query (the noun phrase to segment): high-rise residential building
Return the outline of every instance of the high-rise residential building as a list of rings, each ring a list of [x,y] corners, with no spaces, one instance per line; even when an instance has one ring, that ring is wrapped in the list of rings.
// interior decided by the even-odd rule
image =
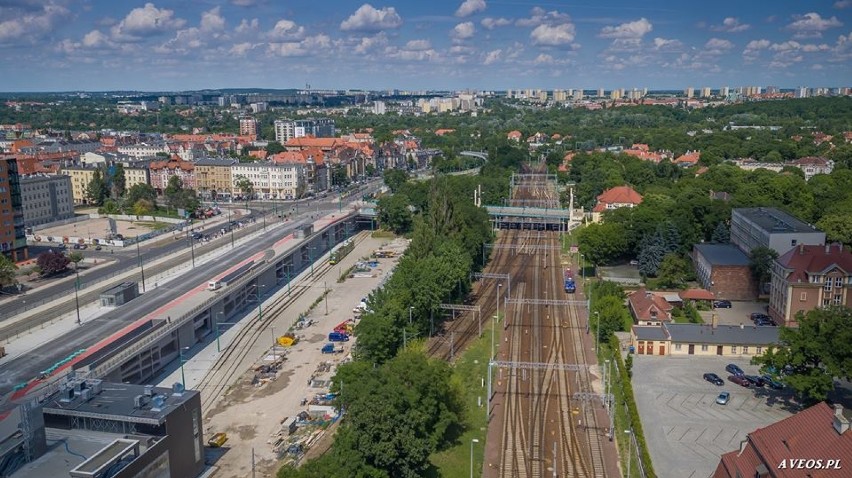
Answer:
[[[22,261],[28,259],[28,252],[25,232],[24,213],[17,160],[15,156],[0,157],[0,252],[15,261]]]
[[[556,102],[565,102],[567,98],[566,92],[563,90],[558,89],[553,91],[553,100]]]
[[[598,88],[597,93],[597,97],[602,98],[605,96],[605,92],[604,88]]]
[[[254,117],[241,117],[239,120],[239,134],[242,136],[252,136],[256,137],[258,128],[257,121]]]
[[[258,102],[254,103],[251,103],[249,106],[252,112],[255,113],[259,113],[266,112],[268,109],[268,103],[264,102]]]
[[[583,98],[583,92],[582,88],[579,88],[574,91],[573,98],[576,101],[581,101]]]
[[[729,88],[728,86],[724,86],[720,88],[720,96],[723,97],[727,97],[729,94]]]
[[[622,96],[622,90],[620,89],[613,89],[610,93],[610,97],[615,100],[620,99]]]
[[[797,98],[805,98],[809,96],[809,92],[808,87],[801,86],[796,88],[794,96]]]
[[[694,95],[694,88],[692,87],[687,87],[684,91],[684,95],[688,98],[692,98]]]
[[[385,114],[386,112],[386,106],[385,102],[381,101],[374,101],[373,107],[372,109],[374,114],[381,115]]]
[[[711,88],[709,87],[703,87],[701,90],[701,97],[705,98],[709,98],[711,95]]]
[[[302,120],[291,120],[287,119],[277,120],[274,122],[275,136],[275,140],[283,144],[294,138],[309,136],[319,137],[336,137],[336,131],[334,119],[327,118],[313,118]]]

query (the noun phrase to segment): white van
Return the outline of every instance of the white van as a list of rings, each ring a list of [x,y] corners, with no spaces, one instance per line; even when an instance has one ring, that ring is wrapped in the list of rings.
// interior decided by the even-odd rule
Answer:
[[[222,285],[221,281],[217,280],[210,280],[208,284],[208,290],[214,291],[219,289],[223,286]]]

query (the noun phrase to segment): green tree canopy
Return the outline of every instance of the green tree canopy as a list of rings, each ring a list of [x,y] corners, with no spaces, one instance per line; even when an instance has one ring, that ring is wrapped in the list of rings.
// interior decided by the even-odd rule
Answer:
[[[687,281],[692,275],[692,267],[689,261],[685,259],[676,253],[670,253],[665,255],[657,272],[657,280],[660,287],[666,288],[679,289],[684,287]]]
[[[108,196],[107,186],[100,167],[93,172],[92,178],[89,182],[86,189],[86,197],[90,204],[100,207]]]
[[[397,193],[405,182],[409,180],[408,172],[400,169],[386,169],[383,175],[384,182],[393,194]]]
[[[592,224],[578,231],[578,243],[580,250],[585,256],[589,260],[596,265],[604,265],[611,264],[622,258],[627,251],[628,247],[626,236],[624,229],[620,224],[615,223],[606,222],[602,224]]]
[[[792,388],[807,401],[814,402],[826,399],[828,393],[834,389],[834,378],[842,378],[849,380],[852,375],[852,309],[846,307],[816,308],[803,315],[797,314],[798,328],[781,327],[778,346],[771,346],[763,355],[752,358],[753,363],[760,365],[762,370],[770,372],[778,378],[780,371],[785,371],[781,380]]]
[[[140,200],[145,200],[152,205],[155,205],[157,196],[155,189],[148,184],[136,184],[127,190],[125,199],[125,203],[132,206],[136,204]]]
[[[38,255],[36,263],[44,276],[51,276],[65,271],[70,261],[68,257],[60,252],[52,251],[48,251]]]
[[[123,164],[117,163],[114,167],[110,183],[111,183],[111,198],[116,199],[121,197],[125,194],[126,184],[126,173]]]
[[[398,234],[404,234],[411,231],[413,223],[412,213],[409,209],[409,201],[407,196],[403,194],[395,194],[381,197],[378,202],[378,220],[382,226]]]
[[[16,275],[17,265],[5,255],[0,254],[0,289],[6,286],[17,284]]]
[[[759,284],[763,284],[769,281],[771,277],[772,263],[778,257],[778,253],[776,251],[765,246],[758,246],[751,251],[750,258],[750,268],[754,278]]]

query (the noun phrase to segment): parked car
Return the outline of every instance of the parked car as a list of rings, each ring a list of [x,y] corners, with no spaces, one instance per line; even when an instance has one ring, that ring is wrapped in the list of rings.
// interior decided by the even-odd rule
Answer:
[[[102,246],[101,245],[97,245],[95,248],[96,251],[98,251],[102,250]]]
[[[777,326],[777,325],[772,319],[768,318],[764,319],[759,319],[755,321],[755,325],[758,326]]]
[[[750,382],[753,386],[758,387],[762,387],[765,385],[765,381],[762,377],[758,376],[750,375],[745,375],[744,378]]]
[[[730,398],[730,393],[728,392],[723,392],[718,395],[716,399],[716,403],[721,405],[725,405],[729,402]]]
[[[718,300],[713,302],[713,307],[716,308],[730,308],[732,307],[732,303],[728,300]]]
[[[760,377],[765,381],[766,386],[767,384],[771,388],[777,390],[783,389],[784,385],[778,381],[773,379],[771,375],[766,374]]]
[[[718,386],[723,386],[724,382],[717,374],[713,373],[704,373],[703,376],[704,380],[705,380]]]
[[[735,364],[728,364],[725,369],[728,372],[735,375],[740,376],[744,375],[744,371],[738,366]]]
[[[757,322],[759,320],[769,320],[770,318],[769,316],[763,313],[755,312],[750,314],[750,318],[753,322]]]
[[[739,375],[729,375],[728,380],[732,382],[742,386],[746,388],[748,388],[751,386],[751,382],[743,376]]]

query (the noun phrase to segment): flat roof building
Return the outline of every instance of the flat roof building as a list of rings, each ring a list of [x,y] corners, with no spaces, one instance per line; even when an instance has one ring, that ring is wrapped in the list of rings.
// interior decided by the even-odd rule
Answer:
[[[196,477],[204,471],[203,424],[201,420],[201,405],[199,391],[183,391],[179,384],[172,388],[104,382],[96,379],[79,379],[73,376],[60,384],[57,390],[47,397],[40,405],[43,421],[36,424],[47,439],[47,451],[40,456],[34,456],[15,473],[12,477],[52,476],[132,478],[141,476]],[[32,424],[29,430],[22,431],[23,436],[38,434]],[[67,453],[63,441],[71,449],[77,451],[77,455]]]
[[[695,244],[693,248],[693,262],[695,266],[697,278],[703,288],[711,292],[717,299],[740,300],[747,300],[755,298],[757,294],[757,288],[750,269],[750,259],[743,251],[731,244]]]
[[[814,227],[776,208],[756,207],[758,208],[737,208],[732,210],[730,241],[748,255],[756,247],[763,246],[775,250],[780,256],[800,244],[811,245],[820,245],[825,244],[825,234]]]
[[[24,217],[24,224],[28,227],[41,225],[74,217],[74,202],[72,192],[72,184],[70,176],[62,175],[54,175],[38,174],[36,175],[28,175],[20,177],[20,184]]]

